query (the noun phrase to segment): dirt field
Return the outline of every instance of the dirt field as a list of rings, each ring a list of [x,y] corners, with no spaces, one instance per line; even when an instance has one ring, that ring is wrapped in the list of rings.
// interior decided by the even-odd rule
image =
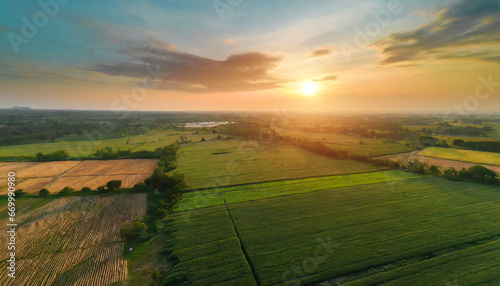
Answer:
[[[120,237],[120,230],[125,220],[134,220],[135,216],[143,217],[146,212],[146,194],[122,194],[114,196],[68,197],[59,198],[30,211],[20,212],[16,218],[19,229],[16,233],[16,280],[12,279],[5,275],[0,276],[0,285],[108,285],[128,278],[127,262],[122,255],[122,241]],[[6,247],[0,249],[1,265],[2,269],[6,269],[10,250]],[[0,226],[0,241],[6,241],[8,226],[4,220]]]
[[[122,187],[130,187],[150,176],[157,164],[157,160],[143,159],[124,159],[122,160],[110,160],[68,161],[46,162],[2,162],[0,165],[0,179],[6,179],[8,172],[12,171],[16,173],[17,189],[22,189],[28,193],[37,193],[41,188],[46,188],[52,192],[58,192],[63,188],[68,186],[78,190],[84,187],[89,187],[93,189],[106,184],[110,180],[122,180]],[[0,189],[0,195],[7,194],[7,185],[2,183]]]
[[[388,159],[396,161],[402,164],[406,164],[410,158],[422,162],[427,163],[430,167],[430,165],[434,165],[438,166],[441,171],[451,167],[455,168],[457,170],[464,168],[468,168],[475,165],[481,165],[495,172],[500,173],[500,166],[496,166],[484,164],[480,164],[460,161],[430,157],[420,155],[420,151],[412,151],[412,152],[390,155],[376,157],[379,159]]]

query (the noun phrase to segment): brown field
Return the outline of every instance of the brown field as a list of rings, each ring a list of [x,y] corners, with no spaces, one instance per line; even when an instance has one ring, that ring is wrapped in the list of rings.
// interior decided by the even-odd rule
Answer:
[[[111,180],[122,180],[122,186],[127,188],[145,180],[153,171],[157,164],[157,160],[143,159],[124,159],[120,160],[100,160],[78,161],[36,162],[3,162],[0,165],[0,178],[7,179],[7,173],[13,171],[16,173],[17,189],[22,189],[28,193],[35,193],[44,187],[53,193],[58,192],[63,188],[68,186],[78,190],[84,187],[88,187],[94,189],[105,184]],[[7,192],[7,184],[2,184],[0,188],[0,195],[5,195]]]
[[[121,194],[116,196],[66,197],[51,201],[45,205],[30,211],[18,214],[16,223],[21,226],[16,234],[16,278],[12,279],[5,275],[0,276],[0,285],[108,285],[126,279],[128,274],[127,269],[127,262],[122,255],[122,241],[120,237],[120,228],[126,220],[133,220],[136,216],[143,217],[146,212],[146,194]],[[7,265],[6,261],[10,251],[5,248],[0,249],[1,264],[2,269],[6,269]],[[0,227],[0,241],[7,241],[7,228],[5,220]]]
[[[475,165],[481,165],[495,172],[500,173],[500,166],[489,165],[485,164],[480,164],[460,161],[430,157],[419,155],[419,151],[412,151],[412,152],[390,155],[375,157],[378,159],[388,159],[393,160],[402,164],[406,164],[409,159],[416,160],[425,163],[429,165],[434,165],[438,166],[441,171],[443,171],[448,168],[452,167],[457,170],[461,170],[463,168],[467,168],[471,167]]]

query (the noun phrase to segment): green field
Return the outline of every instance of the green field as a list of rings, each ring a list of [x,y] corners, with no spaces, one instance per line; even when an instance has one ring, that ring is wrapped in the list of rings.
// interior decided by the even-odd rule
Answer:
[[[255,281],[250,267],[245,257],[227,210],[225,206],[220,206],[204,210],[199,212],[191,213],[189,217],[185,217],[183,213],[171,216],[170,230],[175,230],[175,245],[172,249],[181,262],[173,267],[172,271],[177,275],[186,275],[189,277],[190,285],[257,285]]]
[[[252,141],[234,140],[219,140],[183,145],[179,154],[177,171],[181,172],[185,175],[188,188],[202,188],[220,186],[275,180],[347,173],[354,173],[374,171],[380,169],[369,164],[347,160],[340,160],[317,155],[298,147],[285,145],[266,145]]]
[[[163,147],[172,143],[179,139],[182,135],[195,142],[199,142],[203,137],[207,140],[216,138],[218,134],[195,134],[195,131],[181,131],[159,130],[155,130],[143,135],[132,135],[120,134],[122,135],[110,134],[103,135],[102,140],[92,140],[95,139],[100,139],[102,135],[94,134],[89,137],[78,135],[65,136],[54,142],[50,142],[5,146],[0,147],[0,157],[6,157],[28,155],[33,155],[39,152],[44,153],[54,152],[60,150],[66,150],[71,157],[83,157],[93,154],[97,150],[108,146],[116,149],[120,149],[124,150],[129,149],[136,151],[145,150],[152,151],[159,147]]]
[[[229,285],[254,285],[249,276],[252,272],[243,260],[245,256],[238,249],[238,236],[247,255],[248,265],[253,266],[255,279],[262,285],[305,285],[327,281],[333,284],[337,281],[349,282],[355,285],[430,285],[456,283],[451,285],[473,285],[477,284],[496,285],[499,279],[500,199],[499,188],[436,178],[423,177],[409,180],[343,187],[249,201],[174,213],[171,217],[174,234],[174,253],[181,262],[174,267],[178,272],[187,275],[188,281],[194,285],[213,285],[223,280]],[[230,282],[235,277],[245,277],[245,281],[237,284]],[[228,189],[224,194],[234,192]]]
[[[422,176],[415,174],[391,170],[385,171],[356,174],[348,174],[329,176],[290,180],[285,180],[273,182],[259,183],[230,187],[219,188],[189,192],[183,194],[183,199],[174,206],[174,211],[180,211],[206,207],[248,201],[294,194],[310,192],[350,186],[385,182],[390,183],[403,180],[418,178]]]
[[[487,152],[468,150],[451,148],[435,147],[429,147],[419,153],[420,155],[445,159],[461,161],[482,164],[496,165],[500,165],[500,153]]]
[[[335,150],[342,151],[346,151],[351,154],[370,156],[379,156],[383,155],[407,152],[415,150],[415,148],[407,146],[401,143],[393,143],[387,142],[383,139],[367,138],[363,138],[355,136],[333,133],[320,133],[306,132],[295,130],[286,130],[284,129],[277,132],[283,136],[289,136],[293,138],[300,138],[320,142]]]

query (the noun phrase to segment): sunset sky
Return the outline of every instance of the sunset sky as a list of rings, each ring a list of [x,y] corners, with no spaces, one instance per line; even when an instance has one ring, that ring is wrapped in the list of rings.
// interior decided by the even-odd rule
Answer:
[[[465,105],[468,111],[500,111],[500,0],[440,1],[333,1],[327,0],[305,1],[224,0],[208,1],[125,1],[121,0],[99,1],[41,0],[48,4],[44,8],[35,1],[21,1],[7,0],[0,3],[0,108],[9,108],[15,105],[46,109],[153,110],[283,110],[347,112],[409,112],[458,110]]]

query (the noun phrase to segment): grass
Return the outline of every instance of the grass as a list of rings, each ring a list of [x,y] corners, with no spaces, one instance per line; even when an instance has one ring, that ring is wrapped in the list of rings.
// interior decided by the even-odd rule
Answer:
[[[351,186],[229,204],[228,208],[238,234],[261,285],[298,285],[328,281],[337,278],[367,286],[363,281],[373,281],[373,284],[385,283],[397,285],[433,285],[457,280],[468,285],[498,280],[498,239],[500,235],[500,194],[496,187],[425,177],[410,180]],[[228,276],[231,270],[208,269],[212,263],[216,267],[233,264],[228,256],[237,257],[231,221],[224,212],[224,205],[175,213],[172,218],[176,227],[176,251],[188,276]]]
[[[311,153],[298,147],[283,145],[266,145],[252,141],[234,140],[219,140],[183,145],[179,153],[178,166],[177,170],[184,174],[189,188],[193,189],[220,186],[224,186],[265,181],[308,177],[326,175],[375,171],[381,169],[368,164],[354,161],[333,159]]]
[[[481,164],[500,165],[500,153],[478,151],[459,149],[454,148],[434,147],[429,147],[419,153],[419,154],[424,156],[441,158],[445,159],[461,161]]]
[[[287,180],[272,182],[260,183],[231,187],[226,187],[209,190],[198,191],[185,193],[182,200],[174,206],[174,211],[181,211],[212,206],[221,205],[225,203],[234,203],[287,195],[317,191],[356,185],[371,184],[385,182],[391,184],[397,181],[417,178],[421,175],[391,170],[389,171],[384,171],[367,173],[338,175],[292,180]]]
[[[197,134],[193,131],[159,130],[153,130],[144,135],[134,135],[120,134],[119,136],[113,133],[112,135],[104,134],[102,140],[93,140],[101,138],[98,134],[93,134],[89,138],[82,135],[73,135],[63,137],[54,142],[46,142],[29,144],[6,146],[0,147],[0,157],[7,157],[11,158],[14,156],[33,155],[39,152],[46,153],[62,150],[66,150],[71,157],[85,157],[95,153],[96,150],[109,146],[115,149],[131,149],[135,151],[144,150],[152,151],[159,147],[162,147],[179,140],[180,136],[185,136],[194,142],[201,141],[201,137],[209,140],[217,137],[217,134]]]

